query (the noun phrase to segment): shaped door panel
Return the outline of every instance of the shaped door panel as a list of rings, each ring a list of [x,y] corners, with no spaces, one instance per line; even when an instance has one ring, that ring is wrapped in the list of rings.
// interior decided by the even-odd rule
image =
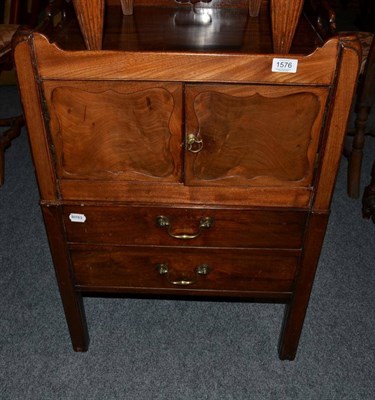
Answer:
[[[200,86],[190,85],[186,91],[187,95],[186,106],[187,118],[185,170],[186,183],[192,185],[223,185],[282,186],[307,186],[311,185],[328,92],[327,88],[293,87],[242,86],[221,85],[217,86]]]
[[[181,126],[182,113],[181,104],[181,85],[177,84],[140,83],[90,82],[46,82],[44,86],[48,110],[50,117],[50,133],[55,154],[57,174],[60,179],[111,180],[124,180],[176,182],[181,181],[181,143],[182,139]]]

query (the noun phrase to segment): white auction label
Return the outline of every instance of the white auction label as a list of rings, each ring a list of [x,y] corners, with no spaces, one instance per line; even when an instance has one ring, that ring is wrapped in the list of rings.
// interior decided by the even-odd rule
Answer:
[[[86,216],[84,214],[72,213],[69,216],[70,221],[75,222],[84,223],[86,220]]]
[[[292,73],[296,73],[297,71],[298,64],[298,60],[296,59],[273,58],[272,68],[272,72]]]

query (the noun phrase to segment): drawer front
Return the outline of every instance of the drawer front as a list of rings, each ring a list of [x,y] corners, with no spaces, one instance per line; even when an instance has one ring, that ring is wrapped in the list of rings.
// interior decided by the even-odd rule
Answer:
[[[63,215],[68,241],[72,243],[140,245],[206,246],[211,247],[292,248],[297,249],[301,247],[304,230],[308,212],[292,211],[262,211],[231,209],[198,209],[147,207],[131,207],[119,206],[115,207],[93,206],[64,206]]]
[[[87,290],[118,289],[191,290],[198,290],[215,291],[218,295],[221,291],[232,292],[291,292],[299,255],[299,251],[271,251],[265,252],[253,250],[227,250],[184,248],[165,248],[159,249],[143,247],[115,248],[84,248],[79,246],[71,250],[71,257],[77,286]]]

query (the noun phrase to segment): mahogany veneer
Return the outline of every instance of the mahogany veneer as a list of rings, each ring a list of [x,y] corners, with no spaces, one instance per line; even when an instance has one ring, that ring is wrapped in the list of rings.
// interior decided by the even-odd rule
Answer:
[[[248,16],[248,6],[212,10],[207,27],[194,20],[194,12],[182,5],[172,8],[152,8],[155,19],[149,22],[150,7],[134,5],[134,15],[119,17],[120,5],[107,8],[102,50],[85,50],[75,22],[54,35],[57,45],[38,33],[20,38],[14,52],[41,197],[41,203],[57,277],[74,348],[78,351],[88,350],[88,336],[81,294],[88,292],[133,293],[202,296],[228,296],[259,299],[272,299],[287,303],[280,345],[280,357],[287,360],[295,357],[328,219],[329,209],[359,64],[359,45],[353,37],[335,37],[309,54],[319,41],[305,19],[300,21],[292,49],[308,49],[298,54],[275,55],[270,48],[270,14],[263,11],[269,6],[263,1],[258,18]],[[98,48],[102,37],[89,32],[98,30],[85,22],[89,11],[82,1],[75,1],[88,48]],[[295,73],[273,72],[271,68],[274,57],[295,59],[299,64]],[[221,37],[211,25],[226,21],[233,27],[234,35]],[[150,27],[171,19],[175,22],[163,24],[166,35],[162,41]],[[293,20],[299,19],[299,2],[288,1],[288,10],[293,12]],[[284,32],[280,44],[283,52],[288,51],[291,32]],[[275,0],[271,4],[277,19],[283,3]],[[257,14],[258,2],[253,2],[250,14]],[[125,1],[121,3],[128,12],[131,3]],[[175,46],[182,39],[182,50]],[[251,20],[259,30],[255,34]]]

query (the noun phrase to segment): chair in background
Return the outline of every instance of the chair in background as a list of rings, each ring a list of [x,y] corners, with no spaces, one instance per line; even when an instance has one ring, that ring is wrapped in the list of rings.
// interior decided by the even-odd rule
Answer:
[[[12,1],[10,5],[9,19],[5,25],[4,20],[0,25],[0,73],[5,70],[11,70],[13,67],[12,52],[11,45],[12,39],[19,26],[18,21],[20,20],[21,10],[21,0]],[[12,139],[18,136],[24,123],[22,115],[0,119],[0,128],[9,128],[0,133],[0,187],[4,182],[4,153],[6,148],[10,145]],[[3,19],[5,14],[5,10],[2,10]]]
[[[332,37],[336,35],[336,15],[334,10],[332,6],[328,0],[305,0],[304,9],[305,15],[323,41],[325,41]]]
[[[375,224],[375,158],[374,161],[372,168],[372,174],[371,176],[372,178],[370,183],[365,189],[362,201],[363,206],[362,211],[363,209],[363,217],[366,218],[372,218],[372,219]]]
[[[11,0],[8,13],[5,12],[5,2],[2,2],[2,8],[0,12],[0,72],[13,69],[12,39],[21,25],[32,28],[37,25],[39,15],[42,9],[48,4],[49,0],[33,0],[30,2],[23,0]],[[24,120],[22,115],[10,116],[6,118],[0,118],[0,128],[2,128],[0,135],[0,187],[4,182],[4,154],[5,150],[11,143],[11,141],[19,135],[24,124]],[[9,14],[7,20],[5,20],[5,14]]]
[[[370,33],[359,32],[358,35],[362,44],[363,54],[363,63],[358,86],[357,92],[356,109],[355,107],[356,115],[354,135],[349,155],[348,178],[348,195],[353,198],[358,198],[360,193],[360,186],[361,168],[363,156],[363,150],[365,142],[365,135],[373,132],[367,132],[367,123],[371,108],[374,102],[375,92],[375,44],[374,35]]]

